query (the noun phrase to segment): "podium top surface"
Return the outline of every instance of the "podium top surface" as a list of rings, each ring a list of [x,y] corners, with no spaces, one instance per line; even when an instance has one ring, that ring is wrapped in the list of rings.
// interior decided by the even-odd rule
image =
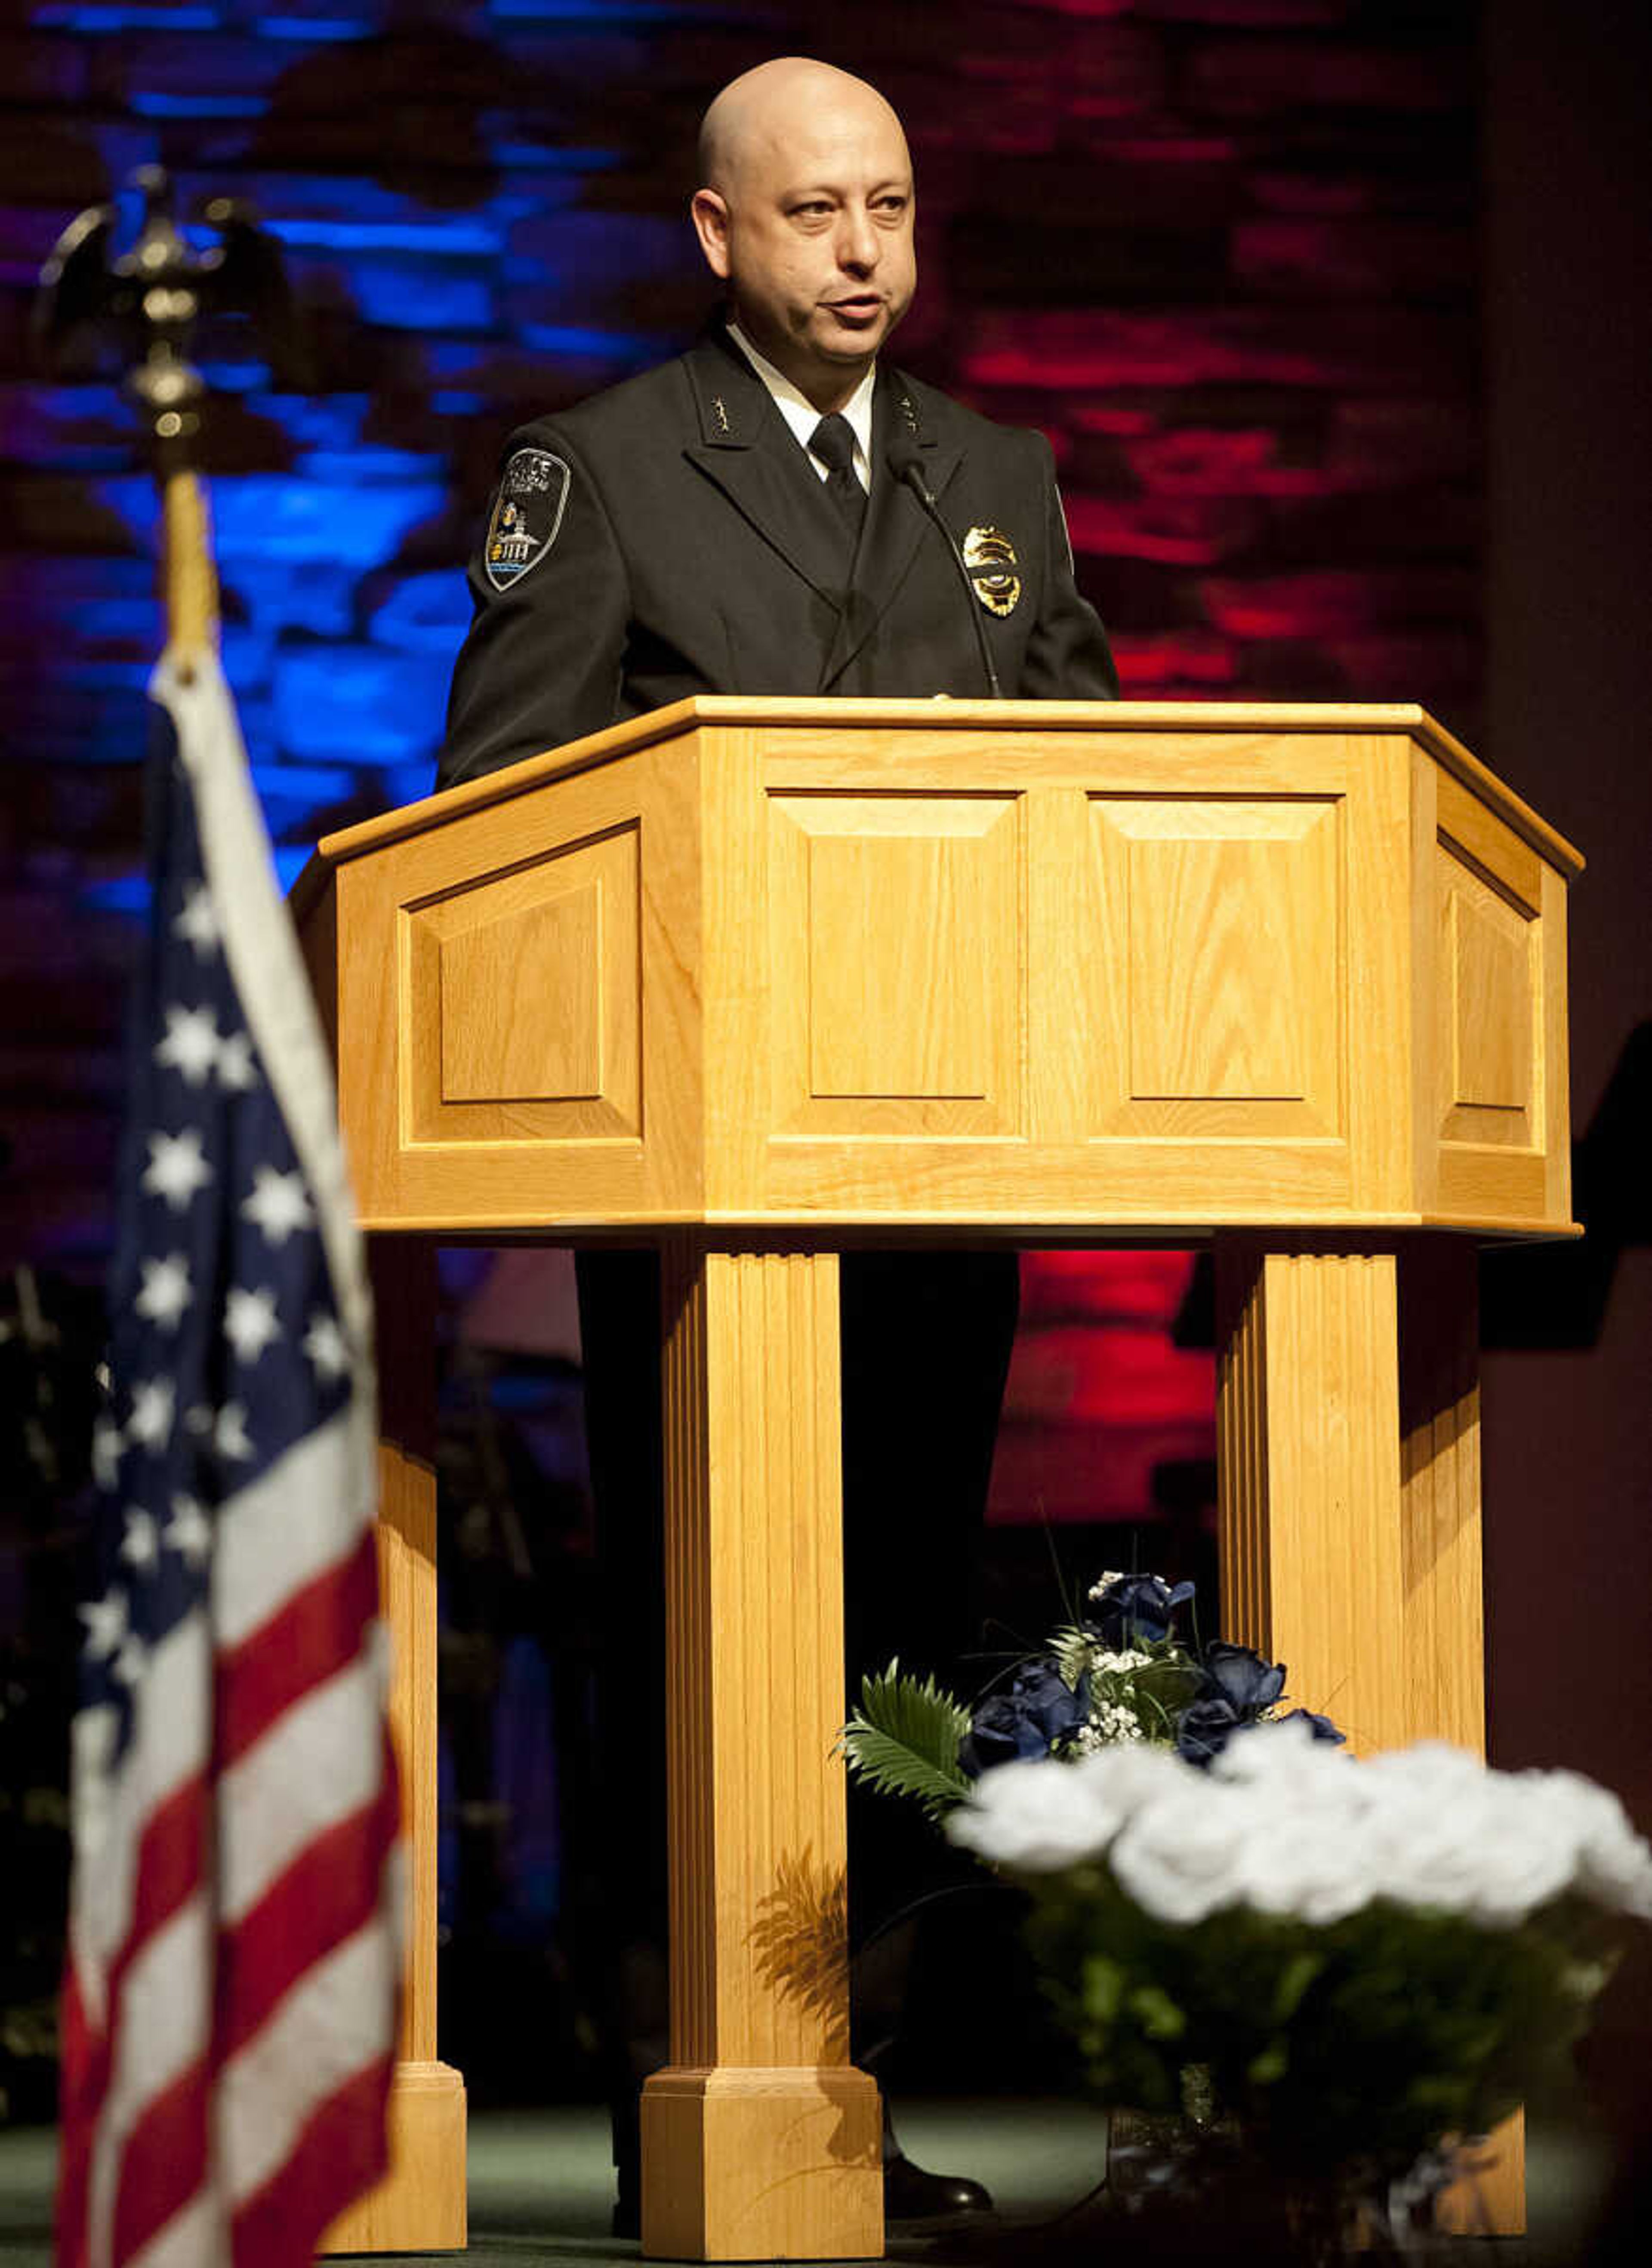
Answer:
[[[1459,777],[1568,879],[1583,871],[1583,857],[1418,703],[988,701],[982,699],[714,696],[684,699],[322,837],[294,887],[295,910],[300,911],[323,883],[328,870],[457,817],[700,726],[868,728],[999,733],[1076,731],[1113,736],[1147,733],[1319,733],[1403,737],[1418,744],[1446,770]]]

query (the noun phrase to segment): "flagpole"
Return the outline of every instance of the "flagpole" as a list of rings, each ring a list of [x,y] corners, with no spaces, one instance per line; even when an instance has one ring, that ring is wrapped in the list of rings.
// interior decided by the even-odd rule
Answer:
[[[203,383],[187,357],[199,313],[254,313],[273,302],[279,257],[238,206],[216,199],[201,217],[219,240],[204,251],[173,223],[165,174],[140,173],[145,218],[132,248],[115,256],[116,208],[93,207],[64,231],[43,274],[33,328],[45,349],[95,326],[141,357],[126,374],[154,452],[166,648],[150,686],[148,923],[135,1003],[109,1311],[108,1396],[96,1432],[97,1502],[71,1759],[73,1850],[62,2014],[57,2268],[114,2268],[138,2256],[178,2268],[308,2268],[323,2233],[387,2177],[402,1947],[402,1866],[376,1546],[377,1479],[370,1299],[337,1130],[326,1043],[271,860],[232,696],[218,665],[219,603],[206,488],[193,460]]]
[[[219,589],[211,545],[210,503],[204,482],[195,470],[166,453],[158,471],[162,514],[161,583],[165,610],[167,651],[187,679],[195,657],[217,654],[219,643]]]

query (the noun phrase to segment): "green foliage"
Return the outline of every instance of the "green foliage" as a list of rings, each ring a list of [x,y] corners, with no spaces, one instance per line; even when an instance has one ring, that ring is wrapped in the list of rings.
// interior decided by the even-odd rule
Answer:
[[[971,1721],[966,1709],[931,1678],[900,1674],[897,1658],[881,1675],[863,1676],[859,1705],[840,1734],[839,1745],[851,1770],[879,1792],[910,1796],[922,1802],[933,1816],[939,1816],[969,1796],[973,1785],[958,1763],[959,1749]]]
[[[1032,1947],[1058,2012],[1078,2043],[1091,2086],[1104,2102],[1150,2112],[1175,2112],[1185,2068],[1207,2067],[1219,2108],[1239,2120],[1248,2143],[1285,2179],[1309,2176],[1336,2163],[1402,2170],[1446,2133],[1484,2133],[1520,2101],[1538,2101],[1568,2073],[1568,2048],[1582,2030],[1606,1972],[1610,1929],[1579,1901],[1560,1900],[1516,1928],[1485,1928],[1463,1917],[1378,1902],[1337,1923],[1320,1926],[1235,1906],[1189,1926],[1157,1922],[1127,1896],[1103,1867],[1030,1880]]]

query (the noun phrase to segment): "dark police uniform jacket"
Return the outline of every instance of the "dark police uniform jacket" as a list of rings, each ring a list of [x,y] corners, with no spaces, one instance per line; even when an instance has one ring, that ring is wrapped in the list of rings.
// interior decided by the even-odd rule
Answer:
[[[883,364],[874,388],[871,490],[858,544],[761,379],[719,325],[682,357],[514,434],[471,584],[476,616],[455,669],[439,783],[448,786],[695,693],[979,696],[987,690],[971,611],[979,611],[1003,693],[1016,697],[1111,698],[1117,684],[1102,623],[1076,588],[1049,446],[1038,434],[1002,428]],[[852,1675],[913,1650],[941,1672],[974,1635],[971,1580],[1015,1312],[1015,1254],[1007,1248],[986,1254],[849,1254],[842,1265],[846,1634]],[[638,1572],[661,1564],[657,1285],[649,1253],[580,1255],[580,1307],[606,1646],[598,1731],[612,1775],[660,1769],[663,1588]],[[633,1806],[606,1889],[615,1943],[664,1937],[662,1791]],[[1015,601],[1000,617],[978,608],[925,510],[885,460],[902,438],[911,443],[953,535],[992,527],[1013,546]],[[856,1825],[856,1928],[912,1896],[910,1851],[882,1848],[875,1817]],[[626,2108],[616,2148],[634,2151],[633,2110]]]
[[[954,536],[990,527],[1010,541],[1019,592],[1007,614],[981,615],[1003,693],[1017,698],[1110,698],[1118,688],[1102,622],[1078,592],[1048,444],[1038,433],[1000,427],[886,364],[874,387],[872,486],[859,547],[758,376],[719,326],[681,357],[514,434],[505,460],[532,476],[514,556],[499,497],[469,578],[476,612],[455,671],[439,783],[447,786],[695,693],[979,696],[987,691],[968,596],[940,534],[884,458],[897,435],[911,443]]]

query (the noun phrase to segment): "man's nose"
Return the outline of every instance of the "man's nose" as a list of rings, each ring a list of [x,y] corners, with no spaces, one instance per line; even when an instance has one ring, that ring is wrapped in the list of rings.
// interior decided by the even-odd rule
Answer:
[[[840,217],[837,252],[840,267],[859,272],[868,272],[876,266],[879,254],[877,236],[869,214],[864,208],[845,206]]]

